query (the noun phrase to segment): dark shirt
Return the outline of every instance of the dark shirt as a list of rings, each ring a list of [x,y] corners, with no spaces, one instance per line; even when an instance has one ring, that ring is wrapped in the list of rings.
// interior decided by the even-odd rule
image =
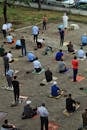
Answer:
[[[25,39],[20,39],[22,47],[25,47]]]
[[[51,87],[51,95],[54,96],[58,96],[59,95],[58,90],[60,90],[58,86],[54,85]]]
[[[52,72],[49,70],[45,71],[46,82],[47,81],[48,82],[52,81]]]
[[[74,51],[73,46],[72,44],[68,44],[67,46],[68,48],[68,52],[73,52]]]
[[[8,128],[13,128],[13,126],[8,124],[3,124],[2,127],[5,128],[10,129]]]
[[[9,58],[5,55],[4,57],[3,55],[4,65],[9,65]]]
[[[73,107],[73,104],[76,104],[75,100],[74,100],[71,98],[67,98],[66,101],[66,108],[68,112],[74,112],[75,111],[75,107]]]
[[[56,55],[55,59],[58,61],[61,60],[62,56],[63,56],[63,52],[57,52]]]
[[[12,83],[14,90],[14,92],[19,92],[19,81],[15,80],[13,80]]]
[[[60,37],[63,38],[64,38],[64,30],[59,30]]]

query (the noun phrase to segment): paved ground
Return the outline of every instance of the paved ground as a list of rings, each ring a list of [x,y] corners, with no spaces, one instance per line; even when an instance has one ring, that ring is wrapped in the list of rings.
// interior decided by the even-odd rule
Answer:
[[[44,72],[39,75],[31,74],[33,73],[26,74],[26,71],[32,71],[33,68],[31,63],[28,62],[26,57],[19,57],[21,54],[21,50],[15,50],[13,49],[11,50],[16,60],[15,62],[11,64],[11,68],[16,69],[14,70],[19,70],[19,73],[17,73],[18,77],[18,81],[19,80],[21,84],[20,91],[21,95],[28,96],[29,98],[32,102],[32,106],[36,106],[42,104],[40,103],[45,102],[50,114],[49,115],[49,121],[53,121],[57,123],[61,126],[58,130],[77,130],[77,129],[82,123],[81,113],[87,105],[87,94],[78,88],[82,87],[86,88],[87,80],[87,67],[86,69],[87,64],[87,60],[79,62],[79,74],[85,77],[85,79],[84,80],[80,82],[74,83],[71,81],[72,71],[68,73],[64,74],[59,74],[57,71],[57,62],[55,62],[54,57],[56,51],[59,50],[59,39],[57,31],[57,23],[49,23],[47,29],[43,34],[41,29],[39,37],[41,38],[41,37],[45,38],[46,44],[47,45],[52,45],[54,52],[49,54],[50,55],[43,56],[42,53],[46,47],[42,47],[44,48],[38,50],[34,50],[35,43],[33,43],[33,39],[31,33],[31,28],[27,28],[17,31],[13,32],[17,39],[22,35],[25,35],[26,41],[27,51],[34,51],[34,52],[39,58],[43,66],[46,68],[46,66],[50,66],[54,76],[55,76],[59,79],[57,79],[58,84],[61,88],[65,90],[65,94],[72,93],[73,97],[77,100],[80,101],[81,105],[78,111],[73,114],[72,116],[68,117],[64,116],[62,112],[64,110],[65,106],[65,101],[66,97],[61,97],[60,99],[56,99],[48,98],[48,96],[50,92],[50,88],[51,84],[46,85],[44,86],[40,86],[40,82],[44,79]],[[21,112],[22,114],[24,104],[20,104],[16,107],[10,107],[11,104],[13,100],[13,92],[11,91],[4,90],[0,88],[0,111],[3,111],[8,113],[7,117],[11,122],[15,124],[23,130],[39,130],[40,128],[40,122],[39,118],[25,120],[21,120]],[[80,29],[66,32],[65,39],[65,41],[71,41],[74,45],[75,49],[79,49],[81,41],[80,42],[81,36],[82,34],[87,31],[87,26],[84,24],[77,23],[80,27]],[[3,74],[3,61],[1,57],[0,59],[0,87],[5,85],[7,84],[5,78]],[[64,56],[65,61],[69,67],[71,64],[71,60],[73,57],[73,55],[67,54],[67,49],[64,45],[63,49],[65,53],[65,58]],[[4,46],[7,51],[10,50],[11,46],[10,45],[6,45]],[[87,50],[86,46],[85,48],[84,46],[84,50]],[[1,125],[3,121],[3,119],[0,123]]]

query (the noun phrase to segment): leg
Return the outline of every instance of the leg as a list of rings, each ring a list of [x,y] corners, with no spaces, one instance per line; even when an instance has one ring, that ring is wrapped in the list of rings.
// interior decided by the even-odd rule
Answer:
[[[22,50],[22,57],[23,55],[23,47],[21,48]]]
[[[8,83],[8,87],[12,87],[12,79],[8,74],[6,77]]]
[[[48,130],[48,117],[45,117],[45,130]]]
[[[43,130],[44,124],[44,117],[40,117],[41,123],[41,130]]]
[[[73,81],[76,82],[76,79],[78,70],[77,69],[73,69]]]

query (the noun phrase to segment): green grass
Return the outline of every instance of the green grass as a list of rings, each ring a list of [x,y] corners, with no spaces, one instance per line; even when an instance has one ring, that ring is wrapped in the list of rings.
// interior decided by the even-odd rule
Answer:
[[[48,22],[57,22],[62,21],[62,17],[64,12],[53,11],[45,10],[38,11],[38,9],[27,8],[21,7],[8,7],[7,11],[8,21],[8,22],[12,22],[14,23],[14,27],[16,28],[25,26],[34,24],[42,21],[42,18],[44,14],[46,14],[48,18]],[[71,21],[82,22],[87,23],[87,17],[85,16],[74,15],[70,14],[70,15],[68,14]],[[3,6],[0,5],[0,24],[1,26],[4,21],[3,16]]]

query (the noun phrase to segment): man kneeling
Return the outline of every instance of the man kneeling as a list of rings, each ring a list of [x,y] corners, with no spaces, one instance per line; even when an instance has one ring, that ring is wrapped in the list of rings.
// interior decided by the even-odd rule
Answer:
[[[34,110],[30,105],[31,101],[26,101],[26,105],[24,106],[24,110],[22,114],[22,119],[26,119],[31,118],[37,114],[37,109],[35,108]]]

